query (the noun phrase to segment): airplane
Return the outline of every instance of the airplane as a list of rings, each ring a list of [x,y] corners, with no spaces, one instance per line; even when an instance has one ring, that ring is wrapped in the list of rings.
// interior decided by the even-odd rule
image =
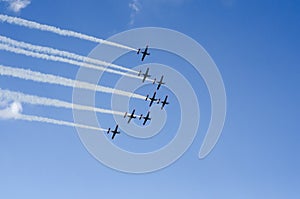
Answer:
[[[118,131],[118,126],[117,124],[114,130],[110,130],[112,129],[110,127],[107,132],[108,135],[111,131],[113,133],[112,138],[113,140],[116,134],[120,134],[120,131]]]
[[[136,109],[134,109],[131,114],[127,115],[127,112],[125,113],[124,118],[127,116],[129,117],[128,123],[130,123],[131,120],[136,118],[135,114],[134,116],[135,110]]]
[[[165,101],[160,102],[162,103],[161,110],[165,107],[164,106],[169,104],[169,102],[167,102],[168,95],[167,95],[164,100]]]
[[[148,51],[148,44],[145,49],[145,50],[141,52],[141,49],[139,48],[137,52],[138,55],[140,52],[143,54],[142,57],[141,61],[144,61],[144,59],[147,55],[151,55],[150,54]]]
[[[138,76],[139,76],[143,75],[144,76],[142,82],[144,83],[147,77],[151,77],[151,75],[149,75],[149,68],[147,68],[146,72],[142,74],[141,71],[139,72]]]
[[[150,107],[151,107],[154,101],[155,101],[159,100],[155,98],[156,94],[156,92],[154,92],[153,97],[149,97],[149,95],[147,95],[145,100],[146,102],[149,98],[150,100],[149,108]]]
[[[150,116],[149,118],[150,112],[149,110],[147,114],[147,115],[143,117],[144,120],[143,125],[145,125],[148,120],[151,120]]]
[[[158,91],[161,86],[162,85],[166,83],[164,82],[163,81],[164,76],[162,74],[160,81],[156,82],[158,83],[157,89]]]

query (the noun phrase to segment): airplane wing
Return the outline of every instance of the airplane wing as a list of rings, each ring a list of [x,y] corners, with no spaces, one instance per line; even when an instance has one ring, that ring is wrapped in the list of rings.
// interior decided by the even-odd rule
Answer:
[[[144,116],[144,120],[143,125],[147,124],[146,123],[149,119],[148,114],[145,118]]]
[[[118,126],[117,124],[114,131],[117,132],[118,128]]]
[[[154,100],[151,100],[149,106],[150,108],[152,105]]]
[[[144,61],[145,56],[146,58],[146,53],[143,53],[142,59],[140,60]]]
[[[132,117],[129,117],[128,122],[129,124],[132,119]]]
[[[146,118],[143,123],[143,125],[145,125],[147,121]]]
[[[142,81],[143,82],[145,82],[147,76],[146,75],[145,73]]]
[[[157,87],[157,89],[158,91],[161,86],[160,82]]]

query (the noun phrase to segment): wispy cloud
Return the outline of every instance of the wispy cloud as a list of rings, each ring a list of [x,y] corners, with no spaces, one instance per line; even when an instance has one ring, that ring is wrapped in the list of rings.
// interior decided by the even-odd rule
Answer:
[[[129,8],[131,9],[130,20],[129,24],[132,25],[134,24],[136,16],[141,10],[141,2],[140,4],[139,0],[131,0],[131,2],[129,4]]]
[[[8,9],[16,13],[20,12],[20,11],[28,6],[31,2],[31,0],[0,0],[0,2],[4,2],[8,3]]]
[[[15,118],[20,115],[22,111],[22,107],[21,103],[15,101],[11,103],[7,102],[9,101],[2,101],[4,100],[0,101],[0,119],[10,119]]]

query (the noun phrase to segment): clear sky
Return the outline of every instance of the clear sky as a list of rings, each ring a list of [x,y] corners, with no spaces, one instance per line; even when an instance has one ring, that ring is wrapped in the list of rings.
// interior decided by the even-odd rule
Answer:
[[[120,1],[102,0],[69,1],[65,0],[0,0],[0,13],[72,30],[105,39],[115,34],[132,28],[153,26],[173,29],[192,37],[205,48],[217,65],[223,78],[227,96],[227,117],[221,137],[213,151],[203,160],[198,159],[198,153],[208,126],[210,114],[208,93],[200,76],[182,67],[187,66],[176,57],[163,53],[157,58],[150,58],[146,61],[160,61],[160,56],[166,55],[161,61],[169,64],[184,74],[196,91],[201,107],[201,119],[197,137],[189,149],[180,159],[170,166],[156,172],[145,174],[128,174],[113,170],[100,163],[91,156],[81,142],[75,128],[41,123],[0,119],[0,198],[97,198],[101,197],[120,198],[217,198],[231,199],[248,198],[299,199],[300,169],[299,148],[300,136],[299,120],[300,116],[300,47],[300,2],[296,0],[255,0],[251,1],[229,0],[129,0]],[[87,55],[97,45],[91,42],[59,36],[54,34],[1,23],[0,34],[13,39]],[[0,64],[29,69],[75,79],[78,68],[70,65],[37,59],[0,51]],[[0,76],[0,88],[15,91],[68,101],[72,102],[72,88],[38,83]],[[22,104],[23,113],[72,121],[72,110]],[[146,139],[139,144],[137,139],[131,144],[130,139],[120,134],[115,143],[131,150],[141,151],[154,148],[162,146],[168,137],[155,137],[158,143],[146,144]],[[132,53],[120,59],[118,63],[129,67],[142,63],[134,60],[139,58]],[[98,107],[107,108],[110,95],[100,93],[96,98]],[[120,76],[110,75],[112,82],[103,82],[111,87]],[[109,125],[102,128],[113,127],[112,118],[106,118]],[[145,86],[138,92],[146,92],[149,87]],[[177,125],[172,123],[164,132]],[[166,111],[173,111],[171,104]],[[102,104],[99,99],[103,99],[106,104]],[[160,53],[154,51],[155,56]]]

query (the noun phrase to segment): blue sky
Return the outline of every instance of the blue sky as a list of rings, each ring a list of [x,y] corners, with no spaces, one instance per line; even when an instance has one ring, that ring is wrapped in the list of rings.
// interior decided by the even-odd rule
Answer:
[[[260,198],[298,198],[300,194],[298,189],[300,176],[299,141],[300,96],[299,92],[300,78],[299,60],[300,32],[300,3],[295,0],[240,1],[236,0],[163,0],[111,1],[107,0],[65,1],[48,0],[38,1],[2,1],[0,3],[0,13],[19,17],[84,33],[105,39],[115,34],[132,28],[149,26],[169,28],[179,31],[193,38],[203,46],[215,61],[222,75],[227,95],[227,117],[221,138],[212,152],[203,160],[198,160],[198,152],[208,125],[210,114],[208,93],[200,76],[194,74],[192,70],[183,70],[184,63],[168,54],[161,54],[164,58],[149,58],[149,61],[161,61],[171,65],[187,77],[197,92],[197,96],[201,104],[201,124],[196,138],[187,152],[177,161],[169,167],[153,173],[135,175],[118,172],[101,164],[88,153],[80,141],[75,128],[30,122],[11,120],[0,120],[0,198],[97,198],[101,197],[146,198]],[[87,55],[97,44],[89,42],[7,24],[3,23],[0,27],[0,34],[18,40]],[[6,52],[0,50],[0,64],[25,68],[75,79],[78,68],[65,64],[31,58]],[[68,101],[72,101],[72,89],[53,85],[43,84],[0,76],[0,88]],[[72,112],[68,110],[23,104],[23,113],[72,121]],[[135,140],[136,148],[120,141],[131,141],[121,136],[115,143],[131,149],[144,150],[142,145]],[[133,53],[117,61],[127,66],[138,64]],[[96,99],[102,99],[107,104],[102,104],[97,101],[98,106],[107,106],[110,95],[97,95]],[[113,125],[112,118],[107,118],[108,124]],[[119,77],[111,75],[112,80],[117,81]],[[145,146],[151,148],[163,142]],[[111,86],[115,82],[105,82]]]

